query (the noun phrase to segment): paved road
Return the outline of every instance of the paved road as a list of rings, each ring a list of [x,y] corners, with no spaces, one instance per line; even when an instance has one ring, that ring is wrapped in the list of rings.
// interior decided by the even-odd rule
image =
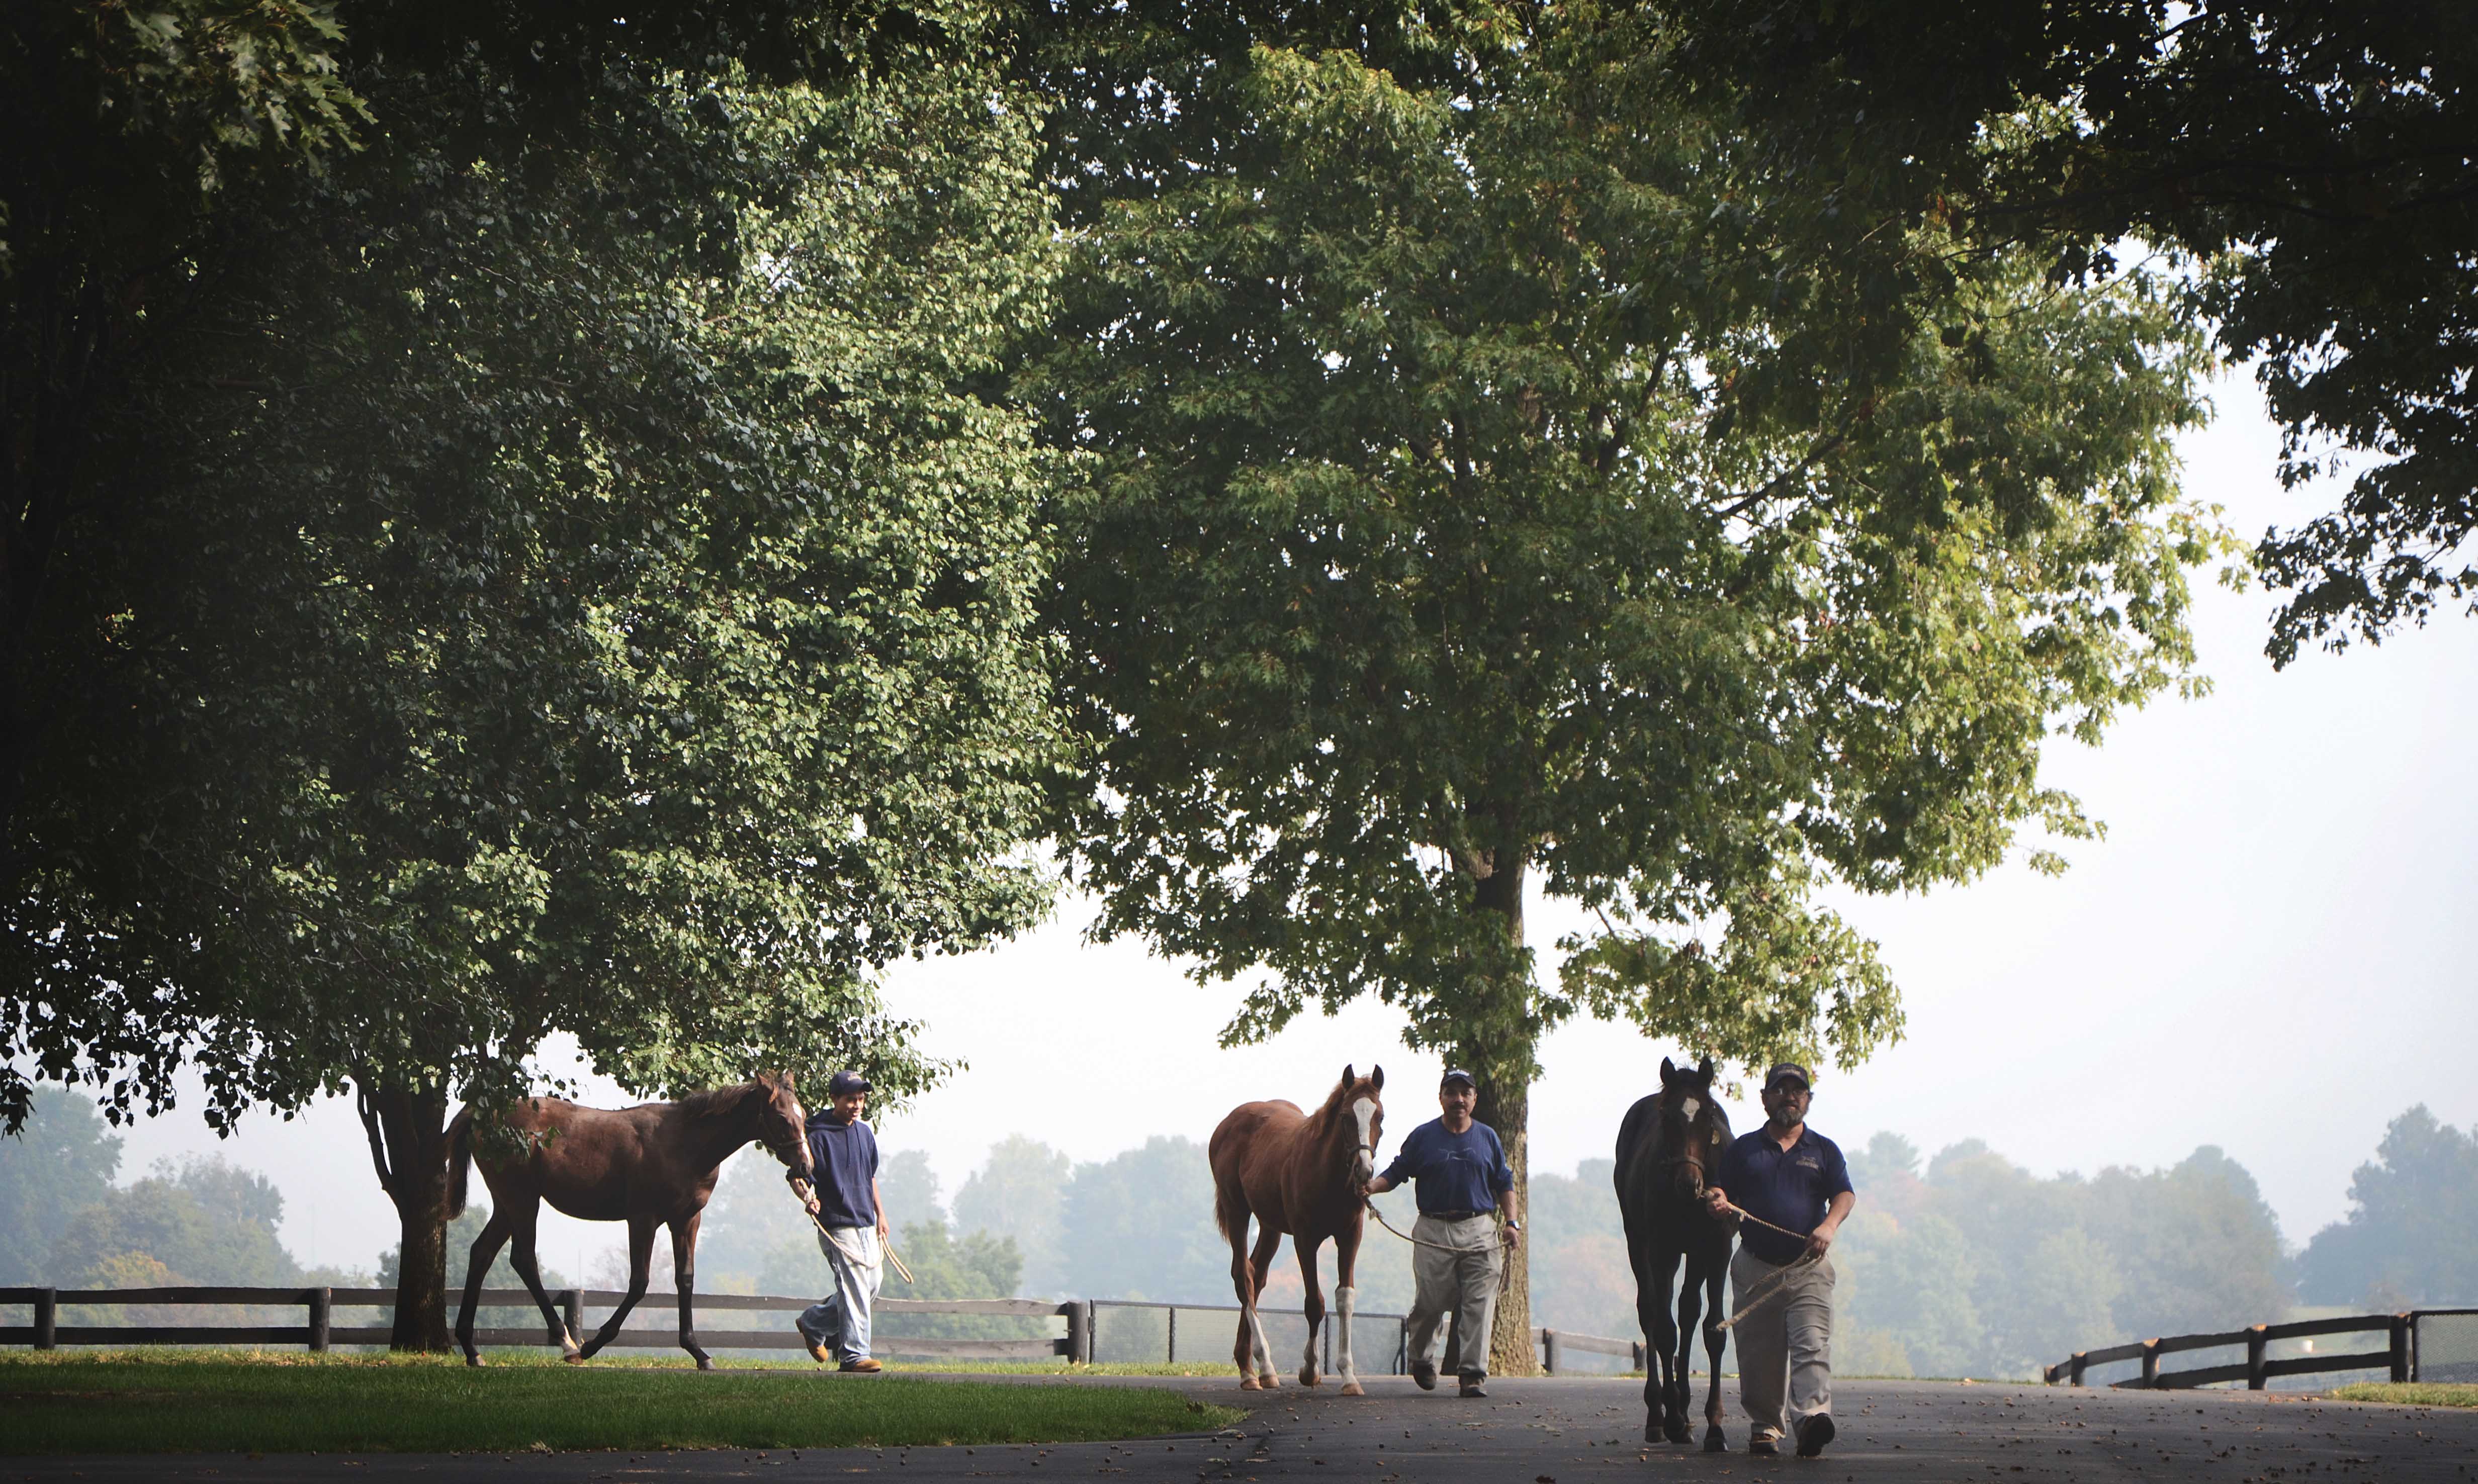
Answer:
[[[1248,1421],[1223,1433],[1124,1443],[1047,1446],[568,1455],[388,1455],[245,1458],[223,1455],[0,1460],[0,1484],[136,1484],[164,1479],[189,1484],[642,1484],[746,1478],[775,1484],[867,1475],[943,1484],[980,1479],[1244,1481],[1323,1479],[1411,1484],[1580,1484],[1586,1481],[1695,1479],[1741,1484],[1898,1480],[1933,1484],[2043,1484],[2060,1479],[2208,1484],[2419,1484],[2419,1480],[2478,1484],[2478,1412],[2365,1406],[2242,1393],[2141,1393],[2017,1386],[1848,1381],[1835,1390],[1840,1437],[1822,1460],[1751,1459],[1732,1400],[1730,1454],[1641,1446],[1640,1381],[1588,1378],[1493,1381],[1485,1401],[1417,1392],[1406,1379],[1377,1378],[1363,1400],[1289,1389],[1264,1397],[1221,1382],[1118,1377],[1065,1383],[1025,1378],[1025,1384],[1172,1385],[1215,1401],[1252,1406]],[[821,1375],[821,1385],[881,1383]]]

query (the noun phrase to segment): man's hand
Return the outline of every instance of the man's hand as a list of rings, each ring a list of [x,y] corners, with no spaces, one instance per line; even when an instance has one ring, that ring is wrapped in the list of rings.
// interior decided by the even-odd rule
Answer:
[[[1721,1216],[1727,1212],[1729,1204],[1725,1189],[1711,1185],[1705,1190],[1705,1203],[1707,1210],[1713,1216]]]
[[[1833,1243],[1837,1232],[1837,1224],[1829,1220],[1813,1230],[1807,1239],[1806,1255],[1810,1260],[1823,1258]]]
[[[1504,1244],[1509,1250],[1520,1248],[1523,1233],[1519,1226],[1508,1224],[1504,1231]]]
[[[806,1212],[814,1217],[822,1211],[822,1202],[814,1193],[808,1193],[803,1195],[803,1205]]]
[[[1394,1188],[1391,1182],[1381,1175],[1376,1175],[1362,1183],[1360,1187],[1360,1194],[1365,1196],[1380,1194]]]
[[[891,1229],[886,1218],[881,1211],[876,1227],[876,1232],[882,1245],[887,1242]]]

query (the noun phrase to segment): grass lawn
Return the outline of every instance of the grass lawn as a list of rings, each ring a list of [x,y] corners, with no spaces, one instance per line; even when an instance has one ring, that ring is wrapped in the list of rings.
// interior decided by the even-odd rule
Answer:
[[[2336,1399],[2418,1406],[2469,1408],[2478,1406],[2478,1384],[2461,1383],[2370,1383],[2348,1385],[2334,1389],[2329,1395]]]
[[[527,1357],[474,1370],[444,1357],[351,1357],[165,1351],[0,1355],[0,1453],[465,1451],[976,1445],[1109,1440],[1219,1428],[1244,1415],[1166,1390],[988,1384],[787,1371],[730,1371],[699,1376],[676,1365],[568,1366]]]

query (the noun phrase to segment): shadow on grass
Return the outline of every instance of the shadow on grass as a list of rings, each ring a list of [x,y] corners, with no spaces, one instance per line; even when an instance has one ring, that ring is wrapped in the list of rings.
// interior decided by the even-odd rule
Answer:
[[[445,1358],[126,1351],[0,1356],[0,1453],[474,1451],[977,1445],[1100,1441],[1217,1429],[1244,1415],[1163,1389],[1010,1385],[749,1370],[683,1377],[678,1363],[567,1366],[524,1356],[477,1370]]]

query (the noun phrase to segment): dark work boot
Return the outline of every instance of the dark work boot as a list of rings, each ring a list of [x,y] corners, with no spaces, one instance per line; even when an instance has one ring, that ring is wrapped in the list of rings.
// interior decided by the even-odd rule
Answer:
[[[1800,1457],[1812,1458],[1820,1455],[1835,1436],[1835,1426],[1830,1414],[1818,1412],[1809,1416],[1799,1422],[1797,1428],[1797,1452]]]

